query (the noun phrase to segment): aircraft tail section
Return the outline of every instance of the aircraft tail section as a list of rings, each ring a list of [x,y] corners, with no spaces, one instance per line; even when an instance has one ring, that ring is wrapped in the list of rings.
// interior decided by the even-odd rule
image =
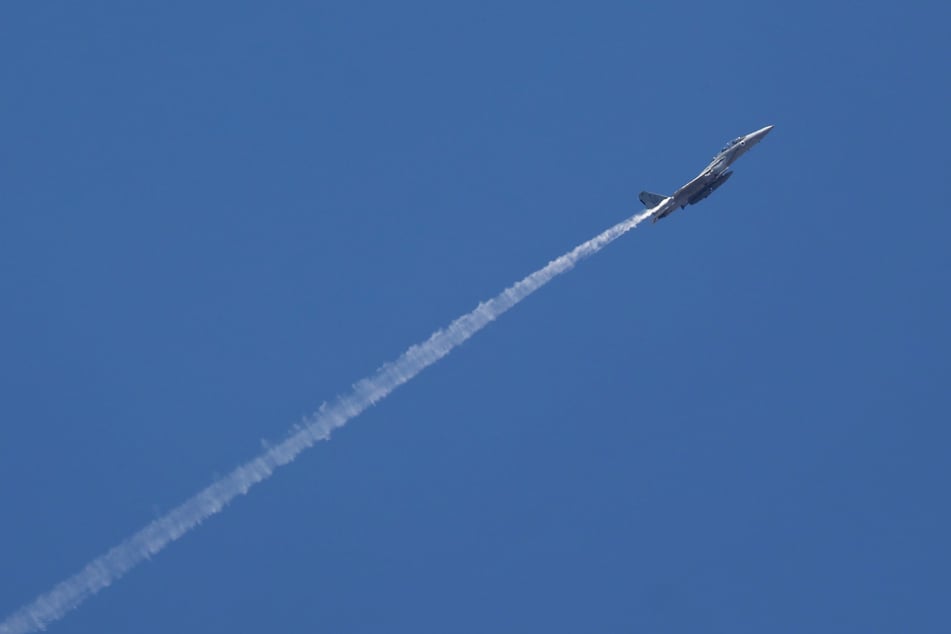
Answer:
[[[662,201],[668,197],[663,195],[644,191],[639,194],[639,199],[646,208],[652,208],[657,206]]]

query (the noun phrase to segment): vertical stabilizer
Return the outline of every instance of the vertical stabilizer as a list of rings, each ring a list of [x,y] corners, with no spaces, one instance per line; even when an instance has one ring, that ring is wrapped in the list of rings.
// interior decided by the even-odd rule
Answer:
[[[668,197],[666,196],[645,191],[642,191],[639,196],[639,199],[646,208],[651,208],[655,207]]]

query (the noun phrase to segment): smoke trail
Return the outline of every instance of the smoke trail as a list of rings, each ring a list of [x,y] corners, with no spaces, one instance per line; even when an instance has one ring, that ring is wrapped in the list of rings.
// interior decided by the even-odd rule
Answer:
[[[648,210],[619,223],[543,267],[451,323],[447,328],[437,331],[424,343],[412,346],[393,362],[384,365],[372,375],[356,383],[350,392],[323,406],[283,441],[218,480],[164,516],[157,519],[83,568],[10,616],[0,626],[0,634],[24,634],[43,629],[125,574],[135,566],[155,554],[221,510],[236,497],[269,477],[277,467],[290,463],[304,450],[329,437],[332,432],[443,357],[499,316],[559,275],[571,269],[580,261],[596,253],[649,217],[653,210]]]

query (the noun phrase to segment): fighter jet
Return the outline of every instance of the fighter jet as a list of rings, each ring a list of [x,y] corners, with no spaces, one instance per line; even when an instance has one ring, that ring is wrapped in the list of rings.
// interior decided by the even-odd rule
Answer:
[[[645,191],[640,193],[639,199],[648,208],[657,208],[651,217],[653,223],[674,212],[678,207],[682,209],[689,205],[696,204],[707,197],[728,180],[733,173],[729,168],[738,158],[761,140],[772,130],[773,126],[769,125],[761,129],[730,141],[713,158],[712,162],[695,178],[680,188],[669,197]]]

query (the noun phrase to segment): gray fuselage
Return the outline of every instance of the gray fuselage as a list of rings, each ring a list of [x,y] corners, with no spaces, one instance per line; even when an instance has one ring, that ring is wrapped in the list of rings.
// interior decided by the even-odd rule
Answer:
[[[749,134],[736,138],[724,146],[719,153],[714,156],[710,164],[696,177],[681,187],[668,198],[662,202],[659,209],[655,212],[653,217],[654,221],[664,217],[679,208],[683,209],[704,199],[729,179],[732,174],[730,167],[735,161],[768,134],[773,126],[768,126]]]

